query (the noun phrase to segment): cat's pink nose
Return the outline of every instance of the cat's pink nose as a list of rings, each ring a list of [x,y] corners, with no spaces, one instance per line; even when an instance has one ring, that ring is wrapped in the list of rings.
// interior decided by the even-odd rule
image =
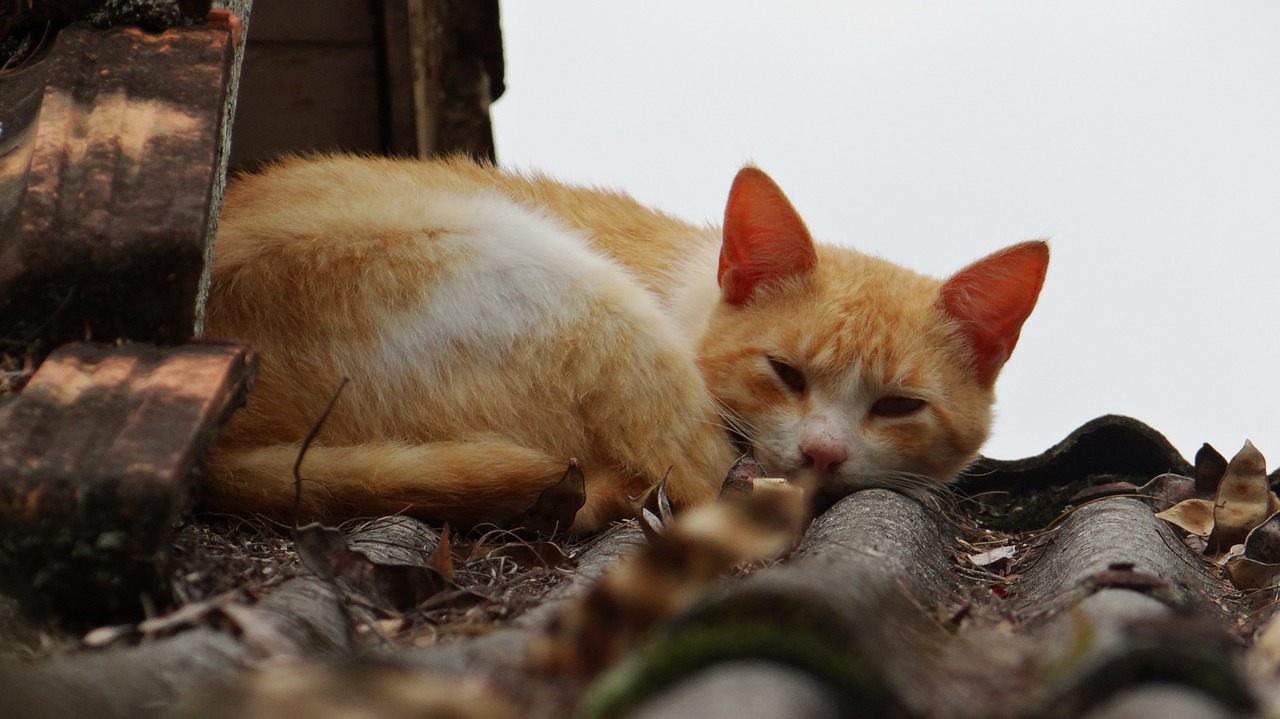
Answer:
[[[831,473],[848,458],[847,448],[845,444],[828,437],[822,437],[809,440],[802,440],[800,450],[804,458],[805,466],[813,468],[821,477]]]

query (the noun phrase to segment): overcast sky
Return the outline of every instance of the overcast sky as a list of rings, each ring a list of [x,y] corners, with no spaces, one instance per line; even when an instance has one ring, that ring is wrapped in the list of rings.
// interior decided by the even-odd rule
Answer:
[[[1276,468],[1280,451],[1280,2],[952,0],[644,0],[505,0],[502,6],[509,89],[493,110],[500,163],[547,171],[562,179],[611,186],[694,221],[719,221],[732,175],[751,159],[778,180],[819,240],[854,247],[942,277],[992,250],[1027,238],[1048,237],[1054,253],[1044,293],[999,384],[998,421],[985,453],[1003,459],[1037,454],[1092,417],[1108,413],[1130,414],[1164,432],[1188,458],[1207,440],[1229,457],[1250,437]]]

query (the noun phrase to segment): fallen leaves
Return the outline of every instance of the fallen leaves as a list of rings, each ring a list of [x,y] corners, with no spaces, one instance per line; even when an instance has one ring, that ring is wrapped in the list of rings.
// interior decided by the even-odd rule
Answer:
[[[1155,516],[1177,526],[1190,534],[1206,538],[1212,533],[1214,526],[1214,507],[1213,502],[1204,499],[1192,498],[1183,501],[1164,511],[1156,513]]]
[[[1254,589],[1272,585],[1280,575],[1280,500],[1270,489],[1264,455],[1247,439],[1241,450],[1229,461],[1206,443],[1196,455],[1194,486],[1196,496],[1181,501],[1155,515],[1193,536],[1204,538],[1204,553],[1224,567],[1228,578],[1237,588]]]
[[[298,529],[294,534],[295,547],[304,564],[318,576],[337,585],[347,593],[363,597],[373,606],[388,613],[410,611],[449,587],[450,581],[437,567],[424,564],[401,564],[374,561],[365,553],[348,547],[346,539],[340,530],[314,523]],[[447,544],[447,533],[443,533],[441,541]]]
[[[1272,495],[1269,489],[1263,455],[1247,440],[1244,446],[1230,462],[1225,473],[1218,484],[1216,498],[1214,502],[1214,527],[1210,539],[1212,546],[1227,547],[1243,542],[1247,534],[1271,515]]]

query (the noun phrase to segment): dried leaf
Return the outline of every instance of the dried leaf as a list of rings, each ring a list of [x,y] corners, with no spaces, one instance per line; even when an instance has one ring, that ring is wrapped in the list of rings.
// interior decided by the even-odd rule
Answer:
[[[436,546],[426,558],[425,565],[435,569],[447,581],[451,582],[453,578],[453,570],[450,546],[450,526],[446,523],[442,528]]]
[[[548,537],[569,531],[578,512],[586,504],[585,478],[576,459],[570,459],[566,472],[557,483],[543,490],[537,499],[524,513],[519,521],[519,525],[534,535]]]
[[[1196,485],[1195,480],[1189,477],[1171,473],[1165,473],[1155,477],[1138,489],[1139,499],[1156,509],[1165,509],[1196,496]]]
[[[730,559],[730,565],[773,559],[787,552],[798,542],[807,508],[802,489],[782,478],[762,478],[754,479],[752,491],[742,499],[728,502],[731,511],[725,511],[717,505],[705,505],[686,513],[688,517],[679,523],[681,537],[707,548],[715,547],[720,556]]]
[[[968,560],[976,566],[983,567],[993,564],[1002,560],[1011,559],[1016,555],[1017,549],[1015,545],[1008,545],[999,547],[980,553],[968,555]]]
[[[1154,516],[1177,526],[1190,534],[1201,537],[1207,537],[1214,531],[1214,504],[1207,500],[1193,498],[1185,500],[1164,511],[1156,513]]]
[[[1280,573],[1280,563],[1265,563],[1256,561],[1244,556],[1236,556],[1226,561],[1226,569],[1228,577],[1233,585],[1239,589],[1261,589],[1277,584],[1276,580]]]
[[[1250,531],[1266,519],[1270,502],[1270,494],[1263,456],[1247,439],[1244,446],[1230,461],[1226,472],[1219,483],[1214,506],[1214,530],[1209,544],[1220,548],[1242,542]]]
[[[1244,556],[1252,560],[1265,563],[1280,563],[1280,515],[1273,514],[1247,534],[1244,544]]]
[[[803,491],[782,479],[756,478],[750,491],[683,512],[638,553],[618,563],[602,576],[583,597],[573,600],[558,614],[544,637],[532,649],[535,663],[549,669],[585,677],[593,676],[646,638],[654,623],[677,614],[699,598],[718,575],[742,563],[773,559],[794,548],[808,515]],[[662,519],[647,508],[641,511],[642,520],[660,524]]]
[[[1218,451],[1206,442],[1195,455],[1195,490],[1196,496],[1207,499],[1216,496],[1218,484],[1225,474],[1228,467],[1228,461]]]
[[[314,523],[295,530],[294,541],[299,557],[308,568],[318,576],[334,583],[346,590],[363,596],[371,605],[387,611],[409,611],[449,587],[449,583],[436,568],[420,565],[384,563],[375,562],[362,552],[349,548],[341,531]]]
[[[719,495],[720,499],[748,494],[752,490],[755,480],[767,476],[763,466],[756,461],[753,451],[749,450],[738,458],[728,472],[722,484]]]

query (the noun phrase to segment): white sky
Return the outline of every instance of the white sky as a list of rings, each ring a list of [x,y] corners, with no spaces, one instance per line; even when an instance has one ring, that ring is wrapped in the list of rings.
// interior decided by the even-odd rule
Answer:
[[[999,384],[998,423],[985,453],[1006,459],[1040,453],[1081,423],[1104,413],[1129,414],[1164,432],[1188,458],[1207,440],[1229,457],[1250,437],[1276,468],[1280,458],[1280,1],[819,0],[503,0],[508,91],[493,109],[500,162],[544,170],[563,179],[611,186],[694,221],[719,221],[731,176],[746,159],[756,162],[780,183],[819,240],[852,246],[941,277],[1002,246],[1027,238],[1049,236],[1054,254],[1045,291]]]

